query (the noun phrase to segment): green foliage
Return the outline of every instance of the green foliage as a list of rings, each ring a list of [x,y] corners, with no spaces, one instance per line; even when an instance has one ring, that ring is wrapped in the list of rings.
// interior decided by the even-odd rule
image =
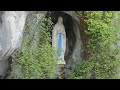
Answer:
[[[115,70],[117,70],[117,66],[120,65],[120,62],[119,62],[115,60],[116,61],[112,60],[106,60],[103,62],[102,60],[98,62],[99,61],[93,61],[95,60],[91,61],[83,61],[85,60],[77,62],[75,69],[71,71],[70,78],[71,79],[96,79],[94,78],[99,79],[113,79],[118,78],[120,77],[116,74],[119,72]]]
[[[71,71],[70,78],[71,79],[89,79],[92,73],[91,72],[91,71],[93,67],[92,63],[93,64],[94,63],[87,61],[80,61],[78,62],[77,63],[75,69]]]
[[[51,46],[50,44],[51,40],[50,35],[50,30],[52,30],[52,22],[50,18],[51,17],[43,16],[43,17],[39,19],[40,18],[31,18],[30,22],[34,22],[28,25],[26,28],[24,33],[22,46],[21,53],[16,59],[16,63],[17,61],[22,68],[21,72],[22,70],[23,77],[21,78],[28,79],[49,79],[54,78],[54,73],[56,68],[57,62],[57,58],[55,52]],[[14,64],[13,70],[14,69],[17,68]]]
[[[113,24],[113,22],[117,21],[118,17],[116,19],[116,15],[119,13],[112,11],[81,11],[83,12],[78,11],[77,14],[87,23],[87,27],[88,27],[85,31],[86,34],[88,35],[89,39],[87,43],[87,47],[90,48],[85,51],[90,53],[89,60],[79,62],[79,64],[75,66],[77,67],[76,72],[74,71],[73,70],[71,76],[75,78],[90,78],[94,73],[94,77],[100,79],[108,78],[107,79],[113,78],[117,78],[117,69],[120,64],[119,57],[119,51],[120,49],[117,44],[118,40],[118,35],[119,29],[115,27],[117,26],[119,22],[117,24]],[[89,72],[92,71],[94,72]]]
[[[20,64],[21,63],[15,62],[13,62],[11,66],[12,70],[10,75],[10,79],[22,79],[23,77],[22,68]]]

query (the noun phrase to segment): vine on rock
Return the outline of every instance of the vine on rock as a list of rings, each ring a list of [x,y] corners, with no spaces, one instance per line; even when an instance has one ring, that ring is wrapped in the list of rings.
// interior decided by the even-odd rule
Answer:
[[[71,78],[92,78],[103,79],[108,78],[106,79],[114,78],[118,78],[118,72],[119,72],[117,68],[118,68],[120,64],[119,56],[119,51],[120,49],[117,44],[119,39],[118,36],[119,29],[115,28],[117,27],[119,27],[115,25],[118,23],[120,22],[118,21],[119,18],[118,16],[117,18],[118,12],[112,11],[77,11],[77,15],[86,23],[87,27],[88,28],[84,31],[88,38],[88,39],[84,47],[84,52],[86,52],[89,57],[85,58],[82,59],[84,60],[77,62],[77,64],[75,70],[72,71],[70,79]],[[116,22],[116,19],[118,22]],[[116,23],[114,24],[112,23]]]
[[[38,18],[34,16],[29,17],[30,20],[27,25],[24,33],[23,38],[21,52],[16,59],[17,65],[16,63],[12,65],[12,69],[14,74],[14,78],[31,79],[49,79],[54,78],[54,73],[56,68],[57,62],[57,58],[53,49],[50,44],[51,40],[50,35],[50,30],[52,30],[52,22],[49,16],[44,15],[46,16],[42,16],[42,18]],[[16,71],[19,67],[17,69],[16,65],[21,66],[21,75],[23,76],[17,76],[20,75],[16,73],[19,71]]]

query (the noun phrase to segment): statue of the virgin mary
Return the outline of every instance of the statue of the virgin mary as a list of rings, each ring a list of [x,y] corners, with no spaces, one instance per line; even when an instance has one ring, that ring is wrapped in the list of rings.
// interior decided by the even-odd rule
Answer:
[[[55,49],[57,52],[57,54],[60,60],[59,59],[58,64],[65,64],[64,55],[65,55],[66,47],[66,37],[65,28],[63,24],[63,18],[61,17],[59,17],[57,22],[54,27],[52,33],[52,45]]]

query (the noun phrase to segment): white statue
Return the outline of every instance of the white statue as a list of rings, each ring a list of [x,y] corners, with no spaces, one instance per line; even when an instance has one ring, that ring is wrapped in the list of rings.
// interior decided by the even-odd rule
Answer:
[[[52,45],[55,49],[57,52],[57,54],[60,60],[59,59],[58,64],[65,64],[64,55],[65,55],[66,47],[66,37],[65,28],[63,24],[63,18],[61,17],[59,17],[57,22],[54,27],[52,33]]]

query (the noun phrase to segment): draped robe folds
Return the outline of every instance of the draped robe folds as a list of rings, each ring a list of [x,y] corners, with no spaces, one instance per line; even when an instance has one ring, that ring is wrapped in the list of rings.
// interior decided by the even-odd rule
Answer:
[[[60,60],[58,60],[58,64],[65,64],[64,56],[66,49],[66,37],[65,28],[62,22],[61,18],[59,18],[57,23],[55,25],[52,32],[52,45],[55,49]]]

